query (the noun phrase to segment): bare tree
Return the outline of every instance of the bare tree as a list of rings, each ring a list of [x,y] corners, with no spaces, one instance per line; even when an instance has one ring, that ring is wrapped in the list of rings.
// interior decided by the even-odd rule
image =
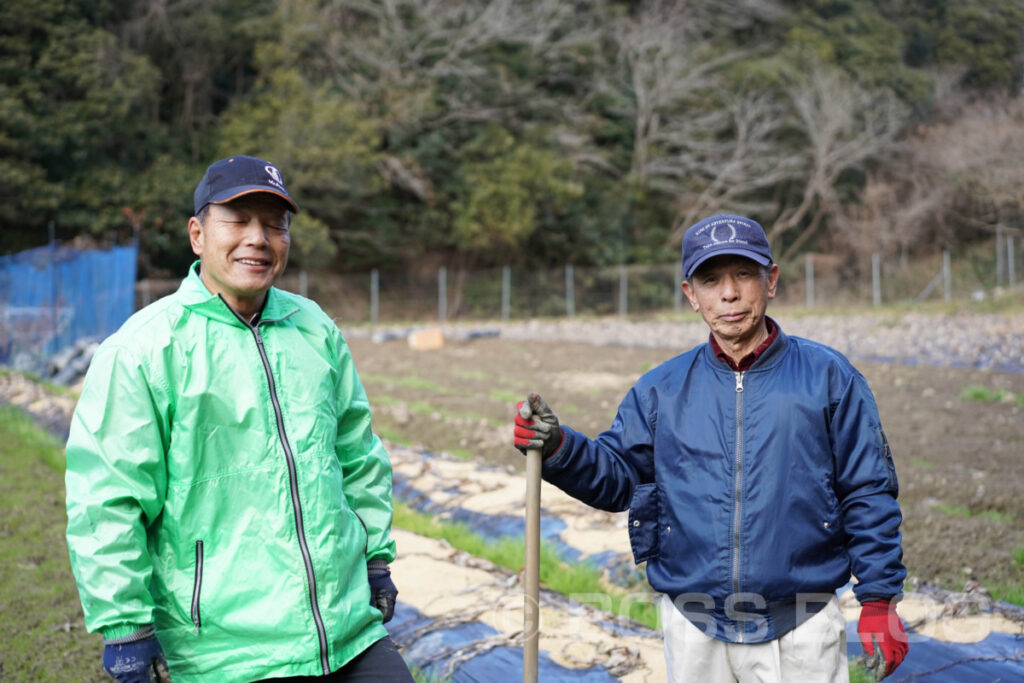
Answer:
[[[957,238],[958,231],[969,239],[978,236],[988,237],[997,227],[1024,227],[1024,185],[1020,181],[1020,159],[1024,157],[1024,105],[1019,100],[1006,98],[971,104],[958,96],[952,103],[939,93],[940,109],[944,112],[937,122],[919,128],[909,137],[898,155],[871,175],[857,203],[849,206],[847,220],[838,222],[837,238],[840,244],[864,256],[870,253],[897,254],[904,260],[924,246],[949,245]]]
[[[860,167],[893,151],[905,118],[905,112],[891,93],[867,90],[837,71],[815,67],[788,91],[799,124],[806,141],[803,148],[807,167],[802,194],[795,206],[784,207],[768,232],[769,239],[774,241],[797,228],[802,230],[779,257],[784,261],[797,252],[828,218],[839,224],[846,219],[836,189],[836,182],[846,169]]]
[[[770,212],[773,208],[758,196],[761,191],[799,176],[803,163],[802,155],[781,143],[782,132],[791,125],[785,104],[768,93],[748,93],[727,98],[723,105],[698,116],[678,117],[663,129],[656,140],[659,149],[671,151],[648,163],[652,186],[661,186],[673,196],[678,209],[670,239],[673,244],[680,243],[685,229],[703,215],[719,212],[726,206],[732,211],[754,215]]]
[[[715,53],[710,46],[710,39],[758,18],[776,15],[781,11],[772,0],[733,0],[714,2],[707,0],[657,0],[640,4],[634,15],[623,18],[610,27],[610,36],[617,46],[617,62],[603,87],[619,95],[634,123],[634,141],[631,171],[642,183],[648,178],[650,160],[656,154],[650,148],[662,135],[663,127],[675,128],[677,134],[682,128],[671,123],[672,118],[692,116],[691,107],[687,105],[694,95],[713,87],[715,70],[747,54],[740,49]]]
[[[1024,102],[1019,98],[1003,98],[976,103],[966,108],[958,119],[950,125],[940,125],[924,130],[916,141],[921,158],[948,178],[952,186],[971,195],[975,200],[988,203],[991,225],[1016,225],[1024,228],[1024,185],[1021,181],[1021,161],[1024,157]]]

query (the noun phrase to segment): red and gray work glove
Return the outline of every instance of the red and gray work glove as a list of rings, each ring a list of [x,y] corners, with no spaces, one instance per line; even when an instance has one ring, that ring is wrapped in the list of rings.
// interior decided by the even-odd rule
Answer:
[[[895,608],[895,604],[886,600],[863,603],[857,631],[867,658],[864,666],[875,675],[875,681],[880,681],[894,671],[904,659],[909,648],[909,644],[905,631]]]
[[[391,578],[390,570],[387,562],[380,559],[374,559],[367,562],[368,579],[370,587],[371,599],[370,604],[381,612],[383,619],[383,623],[389,622],[393,617],[398,591]]]
[[[527,449],[540,449],[543,458],[547,458],[560,448],[563,437],[557,417],[539,395],[535,393],[529,393],[527,401],[517,403],[514,419],[514,446],[525,454]]]
[[[127,636],[104,641],[103,667],[118,683],[170,683],[171,680],[165,658],[152,625],[148,625]]]

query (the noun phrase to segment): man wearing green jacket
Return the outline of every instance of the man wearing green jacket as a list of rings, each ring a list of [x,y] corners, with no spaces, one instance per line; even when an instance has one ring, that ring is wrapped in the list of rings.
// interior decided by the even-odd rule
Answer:
[[[196,189],[188,233],[197,258],[177,292],[134,314],[95,354],[76,409],[67,446],[68,547],[88,629],[105,637],[104,668],[122,683],[173,677],[175,683],[317,677],[327,681],[413,680],[382,624],[391,617],[397,593],[387,567],[396,555],[391,529],[391,465],[381,442],[371,430],[370,408],[345,341],[333,321],[314,302],[272,287],[288,262],[290,214],[298,211],[275,164],[241,155],[212,163]]]

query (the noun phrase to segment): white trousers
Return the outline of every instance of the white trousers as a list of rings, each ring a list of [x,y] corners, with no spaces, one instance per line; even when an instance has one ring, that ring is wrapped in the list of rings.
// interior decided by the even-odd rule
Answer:
[[[782,637],[764,643],[750,644],[729,643],[708,637],[677,610],[668,596],[662,595],[660,610],[665,647],[668,681],[674,683],[849,683],[847,653],[846,625],[837,599],[834,595],[825,608]]]

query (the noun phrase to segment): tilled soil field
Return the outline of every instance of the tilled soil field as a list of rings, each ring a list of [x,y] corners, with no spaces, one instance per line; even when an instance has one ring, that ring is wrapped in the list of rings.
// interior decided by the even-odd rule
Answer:
[[[901,336],[901,320],[863,321],[834,333],[847,347],[830,340],[851,356],[874,390],[894,456],[901,488],[905,560],[910,573],[910,588],[933,584],[959,591],[970,578],[999,591],[1024,584],[1024,372],[978,368],[999,366],[985,359],[994,355],[1015,364],[1024,335],[1024,316],[993,315],[958,319],[950,316],[915,322],[913,334]],[[634,324],[596,321],[554,325],[454,326],[445,327],[446,344],[438,350],[412,350],[403,331],[343,327],[372,404],[376,430],[393,442],[521,469],[523,459],[510,444],[512,407],[530,391],[538,391],[551,405],[562,422],[593,436],[608,426],[624,393],[642,373],[706,337],[698,322]],[[814,338],[813,327],[830,337],[826,322],[779,319],[786,332]],[[936,347],[953,338],[962,349],[943,366]],[[928,353],[917,359],[908,351],[916,342]],[[670,331],[682,327],[687,345],[681,345]],[[860,357],[895,357],[897,362],[856,360]],[[848,337],[857,333],[867,339],[865,348]],[[563,341],[567,338],[596,342]]]

